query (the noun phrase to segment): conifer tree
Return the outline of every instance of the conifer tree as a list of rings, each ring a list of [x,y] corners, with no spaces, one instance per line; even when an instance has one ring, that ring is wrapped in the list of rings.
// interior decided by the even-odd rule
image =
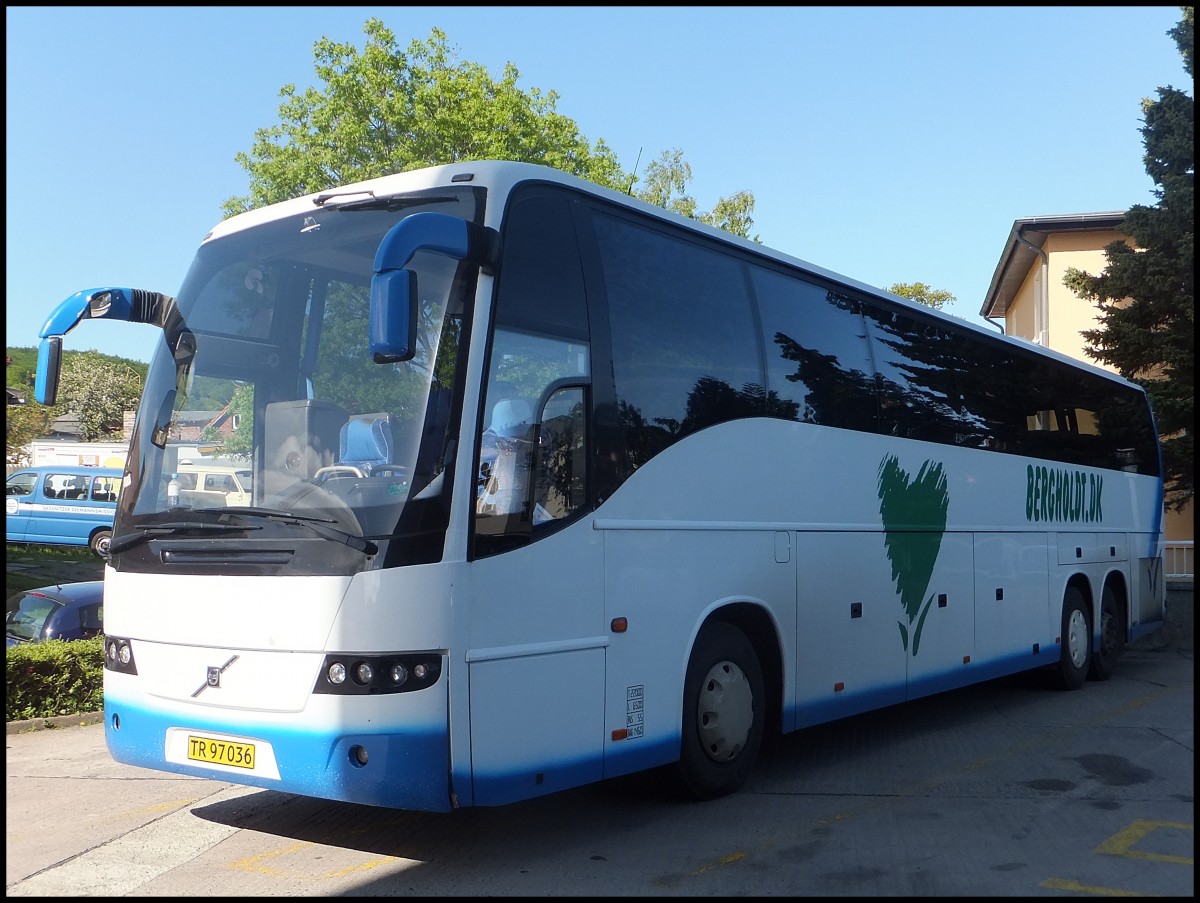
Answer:
[[[1168,506],[1182,509],[1194,496],[1194,97],[1170,86],[1157,88],[1157,100],[1142,100],[1145,168],[1155,183],[1156,206],[1131,206],[1118,228],[1131,242],[1117,241],[1105,247],[1107,266],[1100,275],[1071,268],[1063,282],[1080,297],[1099,306],[1099,327],[1082,333],[1088,355],[1145,386],[1152,403],[1162,441]],[[1189,79],[1194,78],[1194,7],[1182,7],[1182,20],[1168,32],[1177,44]]]

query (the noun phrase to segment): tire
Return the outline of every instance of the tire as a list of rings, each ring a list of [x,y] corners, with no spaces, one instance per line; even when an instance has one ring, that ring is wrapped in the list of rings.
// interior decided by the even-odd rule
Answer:
[[[89,547],[92,552],[99,557],[105,559],[109,558],[109,547],[111,542],[112,534],[110,530],[100,530],[93,534],[89,540]]]
[[[1115,591],[1107,585],[1103,592],[1100,613],[1100,636],[1099,649],[1093,650],[1088,677],[1093,680],[1100,681],[1108,680],[1114,672],[1117,662],[1124,650],[1125,640],[1125,628],[1121,605]]]
[[[681,750],[676,769],[679,787],[687,797],[698,800],[714,799],[735,792],[748,779],[763,739],[765,692],[761,666],[753,646],[741,630],[723,622],[709,622],[699,633],[687,668],[684,688]]]
[[[1067,587],[1064,597],[1061,631],[1061,653],[1059,662],[1052,670],[1055,685],[1064,690],[1078,690],[1087,678],[1092,657],[1091,652],[1092,640],[1091,621],[1083,594],[1076,586]]]

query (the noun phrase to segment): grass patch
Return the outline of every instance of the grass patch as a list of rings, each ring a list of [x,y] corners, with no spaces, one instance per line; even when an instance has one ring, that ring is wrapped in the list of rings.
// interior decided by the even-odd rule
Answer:
[[[102,578],[104,562],[86,547],[40,545],[9,542],[6,551],[6,597],[25,590],[57,583],[80,582]]]

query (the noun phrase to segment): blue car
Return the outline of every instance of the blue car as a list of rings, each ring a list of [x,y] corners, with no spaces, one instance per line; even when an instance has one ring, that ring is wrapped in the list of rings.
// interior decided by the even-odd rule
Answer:
[[[6,609],[6,648],[20,644],[58,639],[66,640],[87,639],[101,634],[103,629],[103,580],[45,586],[17,593],[8,598]]]
[[[122,469],[84,466],[50,465],[22,469],[11,474],[6,480],[6,541],[14,542],[59,545],[88,546],[98,557],[107,557],[123,473]]]

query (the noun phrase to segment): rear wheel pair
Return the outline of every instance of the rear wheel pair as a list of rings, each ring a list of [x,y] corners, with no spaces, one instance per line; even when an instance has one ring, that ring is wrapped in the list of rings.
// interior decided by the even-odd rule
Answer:
[[[1095,651],[1092,646],[1092,619],[1082,591],[1071,585],[1064,594],[1060,660],[1052,672],[1058,685],[1067,690],[1078,690],[1088,678],[1101,681],[1110,679],[1124,647],[1124,622],[1121,606],[1115,591],[1110,587],[1105,588],[1102,595],[1100,613],[1100,645]]]

